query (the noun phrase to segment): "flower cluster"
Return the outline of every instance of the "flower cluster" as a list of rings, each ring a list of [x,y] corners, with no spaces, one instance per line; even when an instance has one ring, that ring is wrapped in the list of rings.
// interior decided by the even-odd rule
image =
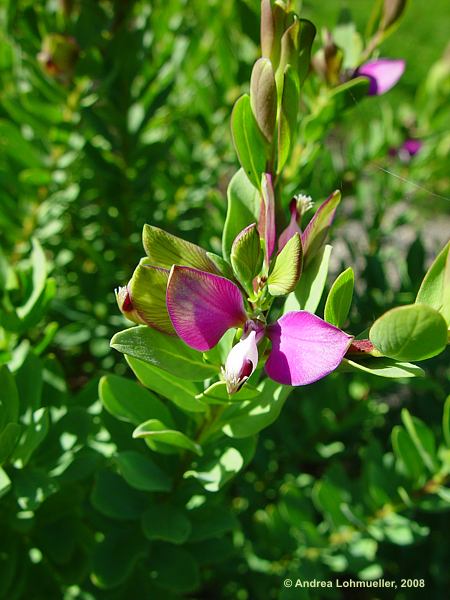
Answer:
[[[292,293],[301,283],[302,266],[307,264],[323,244],[340,197],[336,192],[321,205],[303,232],[299,229],[303,213],[311,207],[311,198],[303,196],[295,196],[290,204],[291,220],[278,238],[278,247],[275,253],[276,237],[272,181],[266,173],[263,181],[259,224],[249,224],[234,240],[229,263],[195,245],[148,225],[144,227],[143,241],[147,256],[141,261],[128,285],[116,292],[119,307],[129,319],[157,329],[169,335],[176,335],[191,348],[204,352],[216,346],[227,331],[234,328],[237,341],[229,353],[222,370],[229,394],[237,392],[262,362],[269,377],[282,384],[297,386],[309,384],[327,375],[339,366],[352,341],[352,337],[313,314],[304,310],[286,312],[277,318],[272,318],[274,300]]]

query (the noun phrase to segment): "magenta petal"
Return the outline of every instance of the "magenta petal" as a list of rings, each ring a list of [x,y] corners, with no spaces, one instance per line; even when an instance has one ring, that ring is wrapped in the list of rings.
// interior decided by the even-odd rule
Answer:
[[[274,324],[268,328],[268,336],[272,343],[272,348],[265,366],[266,373],[274,380],[283,384],[296,386],[310,384],[324,377],[337,368],[341,362],[353,338],[336,327],[327,323],[315,315],[306,311],[299,311],[285,314]]]
[[[405,61],[401,60],[383,59],[377,59],[366,63],[359,67],[356,74],[368,77],[370,81],[369,95],[380,95],[390,90],[400,79],[405,69]]]
[[[186,344],[197,350],[205,351],[216,345],[224,333],[229,329],[243,324],[247,318],[245,311],[241,292],[237,286],[228,279],[189,267],[174,266],[169,277],[166,300],[170,318],[177,334]]]

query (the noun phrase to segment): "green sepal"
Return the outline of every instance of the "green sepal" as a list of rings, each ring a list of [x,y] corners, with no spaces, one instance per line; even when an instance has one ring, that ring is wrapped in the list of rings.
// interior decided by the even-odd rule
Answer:
[[[251,288],[251,283],[255,276],[260,272],[263,261],[263,252],[261,252],[261,245],[257,225],[253,223],[240,232],[233,242],[230,258],[233,270],[238,280],[246,286]]]
[[[167,311],[166,302],[166,291],[169,271],[166,269],[155,267],[149,264],[149,258],[143,258],[135,270],[127,288],[133,308],[143,323],[160,331],[172,335],[176,334]]]
[[[302,245],[300,233],[296,233],[286,244],[276,258],[275,264],[273,269],[269,276],[267,283],[269,293],[273,296],[282,296],[288,294],[294,290],[301,275],[302,263]]]
[[[175,236],[157,227],[146,224],[143,229],[143,247],[153,266],[165,268],[170,270],[173,265],[178,265],[192,267],[197,269],[215,274],[221,274],[212,260],[207,256],[207,252],[202,248],[192,243]]]

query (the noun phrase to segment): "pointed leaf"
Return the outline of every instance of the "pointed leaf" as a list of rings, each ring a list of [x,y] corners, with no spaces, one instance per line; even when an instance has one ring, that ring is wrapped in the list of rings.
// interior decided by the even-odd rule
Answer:
[[[375,321],[369,332],[369,337],[373,344],[383,355],[403,361],[416,360],[424,360],[432,357],[442,352],[447,344],[447,325],[442,315],[432,308],[424,304],[415,304],[395,308],[387,312]]]
[[[341,199],[340,191],[335,191],[318,209],[307,226],[302,235],[303,252],[305,259],[305,267],[323,245],[325,241],[331,224],[334,218],[336,209]]]
[[[205,271],[213,273],[220,273],[213,262],[207,256],[207,252],[202,248],[192,243],[170,234],[159,228],[146,224],[143,230],[143,244],[145,251],[151,262],[154,266],[169,269],[175,264],[193,267]]]
[[[259,217],[260,205],[260,195],[256,187],[250,182],[243,169],[240,169],[233,177],[229,184],[227,192],[227,213],[222,240],[222,252],[225,259],[229,258],[233,242],[238,234],[246,227],[252,223],[257,221]]]
[[[440,312],[444,317],[450,327],[450,242],[448,242],[432,264],[425,276],[422,282],[416,298],[415,302],[428,305]]]
[[[192,381],[201,381],[218,373],[218,367],[205,363],[202,354],[190,348],[176,337],[172,337],[145,326],[139,326],[130,328],[114,335],[110,343],[111,347],[122,353],[147,362],[180,378]]]
[[[217,344],[224,333],[229,329],[243,324],[247,318],[245,313],[242,295],[238,287],[228,279],[191,268],[174,266],[172,269],[167,290],[167,306],[175,331],[182,340],[192,348],[203,351],[208,350]]]
[[[145,324],[167,334],[175,334],[166,306],[166,289],[169,276],[169,270],[157,267],[151,266],[148,258],[142,258],[131,279],[127,287],[131,304],[139,316]]]
[[[237,100],[232,111],[231,121],[232,135],[235,148],[238,155],[239,161],[246,174],[255,187],[260,189],[261,181],[261,176],[265,170],[267,150],[267,145],[254,117],[251,107],[250,97],[246,94]]]
[[[277,257],[275,263],[273,270],[269,276],[267,283],[269,292],[273,296],[280,296],[288,294],[294,290],[300,277],[302,265],[302,246],[300,233],[296,233],[286,244]]]
[[[182,432],[168,428],[164,423],[156,419],[151,419],[137,426],[133,433],[133,438],[145,438],[151,448],[154,445],[153,449],[158,451],[158,444],[166,445],[191,451],[199,455],[202,454],[201,446],[187,437]]]
[[[330,290],[325,306],[324,316],[326,321],[338,327],[342,327],[347,319],[351,304],[353,294],[354,282],[354,273],[351,267],[350,267],[340,274],[333,284]]]
[[[312,383],[326,376],[339,366],[351,342],[351,337],[337,328],[327,323],[315,315],[304,311],[286,313],[274,324],[268,328],[268,336],[273,344],[264,369],[271,378],[280,383],[297,386]]]

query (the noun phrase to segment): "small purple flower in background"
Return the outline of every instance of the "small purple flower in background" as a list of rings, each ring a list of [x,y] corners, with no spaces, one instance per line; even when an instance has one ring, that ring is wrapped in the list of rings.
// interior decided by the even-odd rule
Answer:
[[[355,76],[365,76],[370,80],[370,84],[368,92],[369,95],[380,95],[385,93],[395,86],[403,74],[405,69],[405,60],[399,60],[381,58],[369,61],[360,66],[356,71]]]
[[[267,375],[279,383],[296,386],[312,383],[329,374],[339,366],[351,342],[352,337],[313,314],[305,311],[290,312],[284,315],[274,323],[268,324],[246,311],[241,291],[233,282],[223,277],[186,267],[173,266],[169,278],[167,289],[167,306],[170,318],[177,335],[189,346],[202,352],[213,348],[228,329],[242,327],[244,331],[243,338],[231,350],[225,364],[224,375],[230,393],[237,391],[253,372],[257,365],[258,356],[257,345],[265,336],[272,344],[265,367]]]
[[[405,141],[400,148],[399,153],[405,153],[411,157],[415,156],[422,149],[423,143],[420,139],[414,139],[410,138]]]

